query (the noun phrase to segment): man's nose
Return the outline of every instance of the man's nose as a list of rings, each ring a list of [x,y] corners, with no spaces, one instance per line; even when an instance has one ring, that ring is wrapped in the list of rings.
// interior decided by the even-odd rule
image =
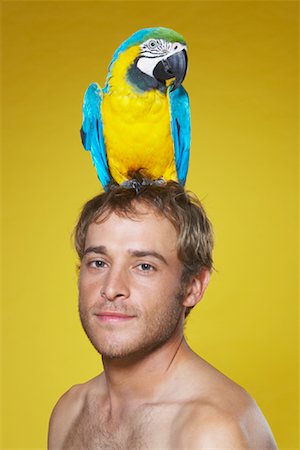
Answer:
[[[111,267],[107,272],[106,276],[103,281],[100,291],[101,296],[110,301],[114,301],[114,300],[123,298],[125,299],[129,297],[129,292],[130,292],[129,288],[128,277],[126,273],[126,269],[122,269],[121,267]]]

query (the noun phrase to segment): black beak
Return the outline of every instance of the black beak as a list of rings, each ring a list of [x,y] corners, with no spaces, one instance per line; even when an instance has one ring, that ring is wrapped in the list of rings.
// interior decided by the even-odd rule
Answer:
[[[182,83],[184,79],[186,74],[188,61],[187,57],[187,53],[184,49],[179,52],[172,55],[165,59],[160,61],[156,66],[153,72],[154,77],[159,81],[164,81],[172,78],[176,78],[175,79],[172,85],[171,91],[177,89]]]

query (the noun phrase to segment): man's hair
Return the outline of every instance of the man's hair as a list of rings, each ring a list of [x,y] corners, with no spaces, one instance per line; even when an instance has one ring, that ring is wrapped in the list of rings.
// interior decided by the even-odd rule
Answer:
[[[162,182],[163,183],[151,182],[145,178],[135,183],[133,182],[129,187],[125,186],[111,185],[106,192],[101,193],[87,202],[83,208],[76,226],[74,235],[75,247],[80,260],[83,258],[87,233],[89,225],[96,222],[103,222],[112,212],[118,215],[133,218],[141,214],[138,210],[138,205],[143,204],[148,206],[157,213],[166,218],[172,223],[177,232],[177,255],[183,265],[182,280],[182,285],[185,286],[191,277],[199,273],[204,267],[211,271],[213,267],[212,253],[213,245],[213,234],[211,224],[199,200],[193,193],[185,191],[182,185],[174,181]]]

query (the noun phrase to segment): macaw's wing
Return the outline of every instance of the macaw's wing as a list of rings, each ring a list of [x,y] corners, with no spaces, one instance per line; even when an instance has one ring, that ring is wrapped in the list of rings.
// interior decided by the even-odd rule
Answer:
[[[190,149],[190,108],[188,95],[183,86],[181,86],[172,92],[169,88],[169,97],[171,117],[171,129],[174,146],[175,159],[178,181],[184,186],[185,184],[188,170]]]
[[[87,90],[84,97],[83,110],[83,121],[81,130],[80,130],[82,142],[85,149],[91,152],[93,162],[95,166],[100,181],[104,188],[107,186],[110,180],[109,170],[107,161],[103,133],[103,127],[101,115],[101,110],[102,94],[100,88],[96,83],[92,83]]]

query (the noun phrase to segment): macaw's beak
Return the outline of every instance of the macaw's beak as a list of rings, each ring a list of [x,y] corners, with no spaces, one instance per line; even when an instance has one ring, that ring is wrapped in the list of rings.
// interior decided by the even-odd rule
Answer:
[[[185,77],[187,69],[187,53],[185,49],[184,49],[179,52],[172,55],[167,58],[160,61],[156,66],[153,72],[155,78],[160,81],[164,81],[172,78],[176,78],[175,79],[172,85],[171,91],[177,89],[182,83]]]

